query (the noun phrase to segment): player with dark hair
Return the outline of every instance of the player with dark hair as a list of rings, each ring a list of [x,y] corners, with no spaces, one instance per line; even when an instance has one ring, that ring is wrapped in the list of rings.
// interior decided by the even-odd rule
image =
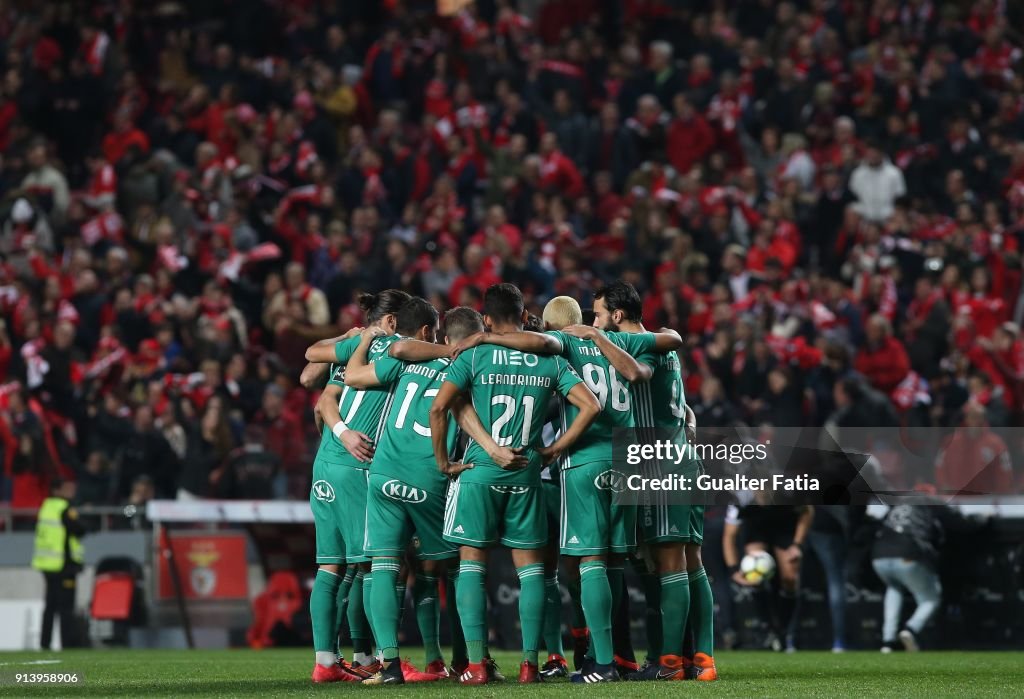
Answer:
[[[637,674],[637,679],[685,679],[688,665],[695,667],[697,680],[717,679],[713,658],[713,603],[712,592],[700,558],[700,548],[703,538],[703,505],[699,503],[670,503],[661,498],[652,498],[640,507],[640,530],[644,543],[653,549],[659,578],[658,586],[648,585],[648,605],[658,595],[662,625],[656,672],[652,664]],[[641,370],[632,389],[638,438],[647,441],[656,438],[668,438],[681,445],[693,438],[686,426],[694,422],[693,413],[686,407],[680,364],[675,352],[660,355],[648,353],[639,358]],[[599,289],[594,296],[595,327],[608,331],[642,333],[642,300],[633,285],[619,281]],[[692,621],[696,642],[693,661],[683,657],[683,636],[693,597],[694,613]],[[695,478],[701,466],[698,460],[679,466],[688,477]],[[655,655],[649,647],[649,661]]]
[[[468,446],[465,459],[475,466],[462,472],[449,493],[445,516],[444,539],[461,547],[457,594],[470,662],[459,681],[465,684],[483,684],[489,681],[483,655],[487,632],[485,613],[485,581],[487,549],[499,544],[510,548],[520,582],[520,617],[523,639],[523,657],[518,681],[535,682],[539,680],[538,656],[544,605],[544,568],[542,560],[547,534],[540,476],[542,462],[555,458],[574,443],[600,412],[600,404],[564,360],[485,343],[460,353],[450,367],[430,410],[430,426],[436,461],[444,473],[458,470],[449,461],[444,436],[447,431],[448,413],[460,395],[470,393],[474,409],[498,446],[521,449],[529,464],[524,468],[502,468],[475,442]],[[496,334],[521,332],[526,316],[521,292],[509,283],[491,286],[485,293],[485,322]],[[579,411],[578,417],[552,445],[544,447],[541,441],[543,418],[556,393],[565,396]]]
[[[318,661],[314,681],[328,659],[328,637],[333,652],[339,626],[338,608],[346,608],[353,649],[353,663],[346,667],[361,679],[370,676],[377,669],[373,654],[372,628],[368,620],[370,609],[366,598],[368,560],[363,551],[365,528],[365,503],[369,463],[391,393],[380,389],[361,391],[348,388],[343,383],[344,368],[361,340],[358,333],[319,342],[306,349],[306,359],[311,362],[331,362],[330,378],[316,405],[323,422],[321,445],[314,463],[310,501],[316,526],[318,571],[310,603]],[[391,289],[375,294],[362,294],[359,300],[369,326],[381,332],[369,348],[371,358],[381,357],[395,340],[396,313],[411,297],[403,291]],[[325,681],[346,680],[333,671]],[[339,575],[342,564],[349,566],[343,578]]]

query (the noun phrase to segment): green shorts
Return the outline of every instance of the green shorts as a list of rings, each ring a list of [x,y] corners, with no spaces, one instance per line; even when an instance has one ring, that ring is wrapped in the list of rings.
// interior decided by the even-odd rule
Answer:
[[[636,505],[616,505],[615,491],[624,487],[626,475],[613,469],[611,463],[599,461],[581,465],[562,471],[562,498],[560,522],[560,551],[562,555],[575,556],[587,556],[611,553],[629,553],[636,547]]]
[[[369,560],[363,553],[366,518],[367,471],[329,462],[319,458],[314,461],[310,503],[314,520],[316,536],[316,563],[321,564],[340,564],[364,562]]]
[[[403,557],[411,541],[418,560],[434,560],[458,557],[458,548],[442,539],[442,531],[445,509],[445,495],[412,486],[390,476],[370,473],[367,500],[365,554],[370,557],[379,556]]]
[[[449,488],[444,521],[444,540],[452,543],[486,549],[497,544],[516,549],[532,549],[543,548],[547,542],[547,525],[542,486],[496,485],[477,483],[463,483],[460,478]]]
[[[639,515],[641,535],[645,543],[663,543],[680,542],[701,545],[703,540],[705,506],[701,504],[656,504],[654,505],[641,505]]]

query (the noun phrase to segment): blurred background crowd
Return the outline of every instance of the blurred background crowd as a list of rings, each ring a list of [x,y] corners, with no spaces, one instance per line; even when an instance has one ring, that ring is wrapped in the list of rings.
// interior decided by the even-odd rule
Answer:
[[[990,429],[1020,424],[1024,375],[1021,236],[1024,222],[1024,71],[1020,7],[994,0],[956,1],[481,0],[477,3],[356,0],[7,1],[0,3],[0,310],[0,502],[36,507],[54,476],[73,477],[84,504],[141,503],[154,496],[307,497],[315,434],[311,391],[298,385],[306,345],[362,323],[354,295],[395,286],[426,297],[438,307],[479,306],[484,288],[500,280],[519,284],[535,313],[556,293],[588,301],[597,285],[622,277],[641,289],[648,327],[672,326],[684,334],[687,395],[702,426],[971,426],[947,453],[982,453],[995,465],[973,484],[986,493],[1020,490],[1008,442]],[[964,486],[958,458],[941,458],[927,480],[942,489]]]

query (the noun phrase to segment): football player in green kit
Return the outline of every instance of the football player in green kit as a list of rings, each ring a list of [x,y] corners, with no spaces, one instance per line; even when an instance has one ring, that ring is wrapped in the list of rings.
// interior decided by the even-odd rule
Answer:
[[[347,388],[342,381],[344,367],[361,340],[356,334],[346,339],[321,341],[307,349],[306,358],[309,362],[331,363],[330,378],[316,406],[324,424],[321,443],[314,463],[310,501],[315,523],[318,569],[310,599],[310,611],[316,657],[313,679],[318,682],[343,681],[368,677],[376,670],[372,652],[372,638],[363,598],[368,559],[363,552],[368,467],[390,392],[379,389],[360,391]],[[411,297],[403,291],[387,290],[376,294],[364,294],[359,300],[369,326],[377,328],[385,335],[376,339],[370,350],[370,358],[382,356],[397,338],[394,334],[396,313]],[[336,649],[339,624],[337,609],[345,597],[354,650],[352,666],[343,667],[331,659]],[[354,572],[347,596],[341,569],[346,565]]]
[[[510,548],[520,582],[520,616],[523,638],[523,661],[520,667],[519,682],[539,681],[538,654],[544,606],[543,549],[547,542],[546,519],[540,481],[541,461],[554,459],[575,442],[600,412],[600,404],[564,359],[484,344],[460,353],[452,363],[430,409],[430,427],[435,457],[442,472],[450,468],[445,440],[450,411],[461,394],[468,394],[481,421],[498,446],[523,449],[528,461],[527,467],[506,469],[495,463],[479,445],[471,442],[464,458],[475,465],[461,474],[449,492],[444,523],[444,539],[460,546],[460,567],[457,585],[458,606],[469,654],[469,666],[459,679],[462,684],[485,684],[488,680],[483,654],[486,637],[485,599],[486,550],[498,544]],[[490,286],[484,298],[485,322],[495,334],[521,331],[526,317],[521,291],[508,283]],[[579,412],[575,420],[551,446],[543,447],[540,436],[549,403],[558,393],[566,397]]]
[[[659,590],[662,626],[659,667],[651,678],[678,680],[687,678],[682,649],[684,631],[692,603],[693,615],[691,619],[695,640],[695,652],[692,662],[696,679],[707,681],[718,679],[713,657],[713,601],[711,588],[701,561],[700,550],[703,538],[704,506],[698,503],[674,503],[656,501],[640,507],[640,531],[645,543],[653,549],[660,581]],[[633,388],[635,420],[639,436],[657,429],[660,438],[667,433],[674,442],[685,444],[687,439],[687,411],[678,356],[673,352],[664,355],[648,354],[638,358],[644,370]],[[595,295],[595,327],[607,331],[618,331],[635,334],[645,332],[642,322],[642,301],[634,287],[620,280],[601,289]],[[681,468],[694,478],[701,464],[695,459]]]

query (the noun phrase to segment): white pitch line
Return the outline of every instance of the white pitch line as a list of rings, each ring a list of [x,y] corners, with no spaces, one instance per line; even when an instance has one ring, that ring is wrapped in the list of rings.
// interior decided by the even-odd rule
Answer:
[[[42,659],[44,660],[39,660],[15,662],[6,662],[0,663],[0,666],[29,665],[45,665],[58,664],[63,661],[59,659]]]

